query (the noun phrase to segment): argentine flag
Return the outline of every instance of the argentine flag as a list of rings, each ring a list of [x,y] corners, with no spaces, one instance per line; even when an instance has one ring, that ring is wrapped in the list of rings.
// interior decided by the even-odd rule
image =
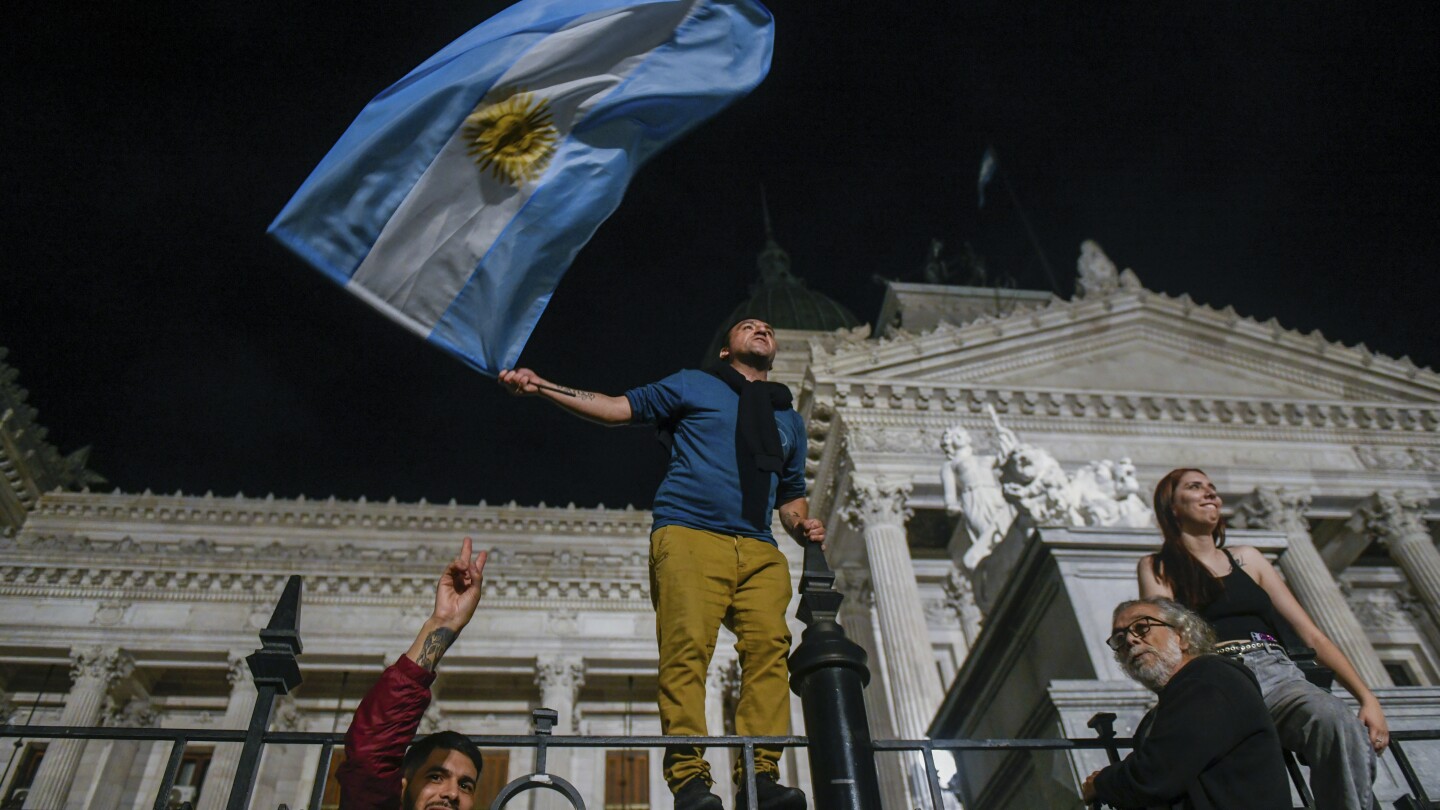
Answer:
[[[513,366],[553,292],[578,251],[616,208],[632,175],[647,158],[758,85],[768,71],[773,41],[772,16],[755,0],[523,0],[460,37],[371,101],[272,223],[268,231],[308,262],[396,321],[488,375]]]

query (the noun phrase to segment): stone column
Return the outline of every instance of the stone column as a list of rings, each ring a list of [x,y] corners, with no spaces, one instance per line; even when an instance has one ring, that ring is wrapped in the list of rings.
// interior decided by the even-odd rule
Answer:
[[[558,715],[557,724],[552,733],[558,735],[573,735],[577,733],[579,717],[577,706],[579,690],[585,684],[585,670],[583,658],[577,655],[541,656],[537,661],[535,683],[540,690],[541,707],[554,709]],[[555,747],[548,750],[546,771],[574,783],[574,775],[571,765],[575,749]],[[531,807],[537,807],[544,791],[531,791]]]
[[[1260,487],[1235,507],[1233,523],[1239,528],[1253,528],[1284,532],[1289,548],[1279,559],[1279,565],[1289,587],[1314,622],[1342,651],[1368,686],[1375,688],[1393,686],[1392,682],[1369,639],[1314,544],[1305,515],[1311,499],[1307,493]]]
[[[109,751],[102,757],[87,799],[84,804],[87,810],[119,810],[124,792],[115,788],[126,784],[138,753],[142,750],[149,750],[154,743],[120,740],[108,741]],[[128,728],[151,728],[159,726],[159,716],[147,697],[133,697],[122,706],[112,701],[107,706],[102,719],[105,726]]]
[[[905,523],[911,513],[905,502],[912,486],[909,482],[895,482],[879,477],[872,480],[854,479],[843,512],[848,522],[863,535],[868,559],[871,585],[875,594],[879,642],[892,700],[891,722],[895,732],[901,739],[922,739],[944,696],[936,667],[905,531]],[[927,806],[924,770],[917,755],[906,757],[913,805]]]
[[[841,607],[840,622],[849,638],[868,652],[871,681],[864,691],[864,699],[873,739],[897,738],[891,718],[893,705],[883,651],[876,628],[879,620],[875,615],[876,599],[866,571],[847,567],[838,572],[836,588],[847,596]],[[908,807],[908,801],[905,774],[895,754],[881,754],[876,759],[883,807]]]
[[[1436,548],[1423,519],[1426,501],[1410,493],[1398,491],[1391,493],[1377,493],[1359,505],[1350,520],[1350,528],[1373,536],[1386,545],[1390,555],[1404,572],[1419,598],[1436,621],[1440,623],[1440,551]]]
[[[241,743],[218,743],[215,747],[210,765],[205,776],[205,786],[200,795],[197,810],[222,810],[226,805],[237,770],[243,747]],[[232,650],[228,656],[226,677],[231,689],[221,727],[227,729],[247,729],[257,696],[244,653]]]
[[[135,666],[132,658],[117,648],[96,646],[73,649],[71,653],[72,688],[66,698],[59,725],[74,727],[89,727],[98,724],[109,690],[117,681],[129,676]],[[82,740],[61,740],[52,742],[47,749],[24,807],[51,810],[65,806],[86,741]]]

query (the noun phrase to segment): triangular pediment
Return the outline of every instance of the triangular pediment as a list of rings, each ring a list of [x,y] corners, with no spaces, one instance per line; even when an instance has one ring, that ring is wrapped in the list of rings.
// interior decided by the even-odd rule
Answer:
[[[1272,322],[1264,323],[1141,289],[1071,301],[1055,301],[1043,308],[956,326],[943,324],[932,332],[837,348],[814,357],[817,376],[973,385],[1021,389],[1047,389],[1126,393],[1165,393],[1320,401],[1440,403],[1440,375],[1408,362],[1378,355],[1361,346],[1348,347],[1333,343],[1314,333],[1305,336]]]

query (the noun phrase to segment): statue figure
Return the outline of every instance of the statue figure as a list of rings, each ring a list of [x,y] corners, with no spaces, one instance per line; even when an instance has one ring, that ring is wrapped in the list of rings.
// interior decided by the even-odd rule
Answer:
[[[999,492],[1011,506],[1045,526],[1120,526],[1137,529],[1153,525],[1153,514],[1140,495],[1140,482],[1130,459],[1090,461],[1069,477],[1054,456],[1037,446],[1025,443],[1000,421],[993,405],[985,405],[999,445],[999,454],[987,464],[979,464],[968,445],[972,442],[962,428],[950,428],[942,442],[948,460],[940,475],[946,487],[946,505],[951,513],[964,512],[968,521],[970,508],[961,495],[959,506],[952,506],[952,477],[959,477],[961,493],[966,486],[965,475],[978,480],[979,474],[970,467],[980,468],[993,481],[998,470]],[[991,544],[1000,541],[1014,516],[1008,513],[1003,527]],[[975,560],[976,564],[989,553],[988,545]],[[975,569],[966,554],[966,565]],[[969,523],[973,537],[976,529]]]
[[[1077,296],[1084,297],[1092,294],[1099,295],[1114,290],[1119,286],[1119,275],[1115,264],[1108,257],[1097,243],[1092,240],[1085,240],[1081,246],[1081,253],[1077,263],[1078,278],[1077,283]]]
[[[932,238],[928,257],[923,269],[923,278],[926,283],[933,284],[942,284],[948,281],[950,274],[947,261],[941,257],[944,245],[940,239]]]
[[[1021,443],[1015,433],[1002,425],[992,405],[987,404],[986,409],[995,427],[1000,445],[998,464],[1003,495],[1017,510],[1028,514],[1039,524],[1076,525],[1079,521],[1069,491],[1069,481],[1059,463],[1049,452],[1035,446]]]
[[[947,460],[940,470],[947,512],[952,515],[962,515],[972,543],[964,554],[962,564],[972,571],[1003,538],[1014,518],[1014,513],[1006,501],[997,478],[995,459],[975,454],[969,432],[957,425],[946,430],[940,443]]]
[[[1134,465],[1128,457],[1117,461],[1108,460],[1092,461],[1081,467],[1071,478],[1071,499],[1083,524],[1089,526],[1117,526],[1138,528],[1152,525],[1153,513],[1140,496],[1140,489]]]

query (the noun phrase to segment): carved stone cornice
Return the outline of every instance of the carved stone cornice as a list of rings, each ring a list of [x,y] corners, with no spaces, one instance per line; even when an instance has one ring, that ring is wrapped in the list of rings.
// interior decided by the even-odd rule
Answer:
[[[913,484],[907,480],[893,480],[879,476],[874,478],[857,478],[852,480],[842,512],[845,519],[859,532],[876,526],[887,525],[903,527],[913,513],[907,505],[907,499]]]
[[[401,503],[392,497],[388,502],[344,501],[333,498],[314,500],[301,496],[295,499],[249,498],[240,493],[232,497],[182,494],[158,495],[147,490],[137,495],[116,491],[104,494],[86,491],[76,493],[54,492],[42,496],[33,514],[35,518],[103,521],[109,523],[134,521],[223,526],[229,528],[287,527],[317,530],[360,529],[413,533],[419,531],[480,535],[500,533],[545,533],[593,536],[649,534],[651,512],[629,506],[619,509],[546,506],[521,506],[513,502],[499,506],[426,503]]]
[[[1333,440],[1336,432],[1409,434],[1431,436],[1440,434],[1440,404],[1362,403],[1260,397],[1202,396],[1159,393],[1104,393],[1058,388],[1045,389],[867,379],[863,378],[835,378],[817,381],[816,393],[838,409],[908,412],[934,411],[983,415],[988,404],[1002,415],[1121,424],[1166,427],[1252,428],[1265,431],[1323,431],[1323,436]]]
[[[130,655],[116,647],[102,646],[88,646],[72,649],[70,655],[72,681],[78,689],[83,685],[102,690],[107,690],[116,682],[131,675],[134,669],[134,660]]]
[[[851,341],[812,345],[812,365],[818,375],[846,375],[901,367],[918,357],[932,356],[963,347],[976,350],[1015,336],[1057,336],[1086,321],[1123,317],[1130,323],[1145,323],[1158,339],[1178,339],[1177,324],[1192,330],[1220,330],[1237,344],[1245,343],[1257,354],[1280,352],[1302,357],[1324,358],[1327,363],[1367,374],[1378,383],[1384,377],[1399,387],[1440,389],[1440,374],[1418,367],[1407,357],[1395,359],[1373,352],[1362,344],[1350,347],[1328,340],[1318,330],[1308,333],[1287,329],[1273,319],[1262,322],[1240,315],[1231,307],[1217,309],[1195,302],[1188,294],[1174,297],[1144,289],[1130,271],[1124,272],[1118,285],[1104,292],[1068,300],[1053,298],[1040,306],[995,317],[981,316],[959,327],[943,322],[933,330],[917,335],[905,334],[873,341]],[[1272,369],[1292,379],[1304,379],[1312,385],[1324,381],[1289,362],[1289,369]],[[969,369],[982,376],[995,370],[973,367]],[[1254,365],[1270,365],[1257,356]],[[1242,366],[1251,358],[1236,358]]]
[[[1424,520],[1424,513],[1427,500],[1412,493],[1401,491],[1387,493],[1376,493],[1357,507],[1349,522],[1353,530],[1371,535],[1384,544],[1391,545],[1429,536]]]
[[[1311,502],[1311,496],[1304,492],[1262,486],[1258,487],[1235,507],[1230,523],[1236,528],[1266,529],[1283,532],[1288,536],[1309,535],[1309,525],[1305,518]]]
[[[144,602],[254,602],[256,593],[278,594],[290,573],[306,576],[306,603],[405,606],[433,599],[437,552],[416,553],[412,550],[356,554],[333,549],[276,558],[261,552],[269,547],[222,546],[212,543],[142,543],[70,537],[0,538],[0,596]],[[555,610],[562,601],[569,610],[648,611],[648,571],[644,550],[588,553],[492,550],[487,573],[487,604],[497,607]]]

